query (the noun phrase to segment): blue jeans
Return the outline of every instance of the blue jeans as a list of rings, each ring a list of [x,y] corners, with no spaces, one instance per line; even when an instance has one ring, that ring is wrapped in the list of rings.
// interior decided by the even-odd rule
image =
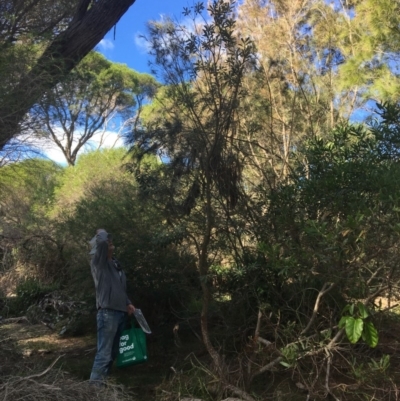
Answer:
[[[109,373],[114,360],[118,356],[119,340],[121,334],[125,327],[127,313],[125,312],[109,309],[100,309],[97,314],[97,352],[94,361],[90,377],[90,381],[103,382]]]

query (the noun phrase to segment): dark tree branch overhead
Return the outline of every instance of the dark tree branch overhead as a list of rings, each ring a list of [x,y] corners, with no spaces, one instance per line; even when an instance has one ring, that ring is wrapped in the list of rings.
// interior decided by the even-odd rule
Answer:
[[[136,0],[99,0],[95,1],[89,0],[81,0],[78,4],[74,15],[66,29],[54,37],[30,71],[24,76],[16,86],[0,99],[0,151],[19,131],[19,125],[30,108],[38,101],[45,91],[50,89],[59,82],[94,48],[109,30],[113,27]]]

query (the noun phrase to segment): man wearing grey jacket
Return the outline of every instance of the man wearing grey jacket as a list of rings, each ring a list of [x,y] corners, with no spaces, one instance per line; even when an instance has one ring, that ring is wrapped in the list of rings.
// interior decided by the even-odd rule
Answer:
[[[127,296],[126,287],[126,277],[119,264],[113,256],[114,246],[110,235],[103,229],[98,229],[95,238],[90,242],[92,249],[90,253],[91,257],[91,271],[94,279],[96,290],[97,322],[97,350],[90,377],[90,381],[100,384],[104,382],[118,353],[119,341],[120,336],[124,328],[127,314],[130,315],[136,310]]]

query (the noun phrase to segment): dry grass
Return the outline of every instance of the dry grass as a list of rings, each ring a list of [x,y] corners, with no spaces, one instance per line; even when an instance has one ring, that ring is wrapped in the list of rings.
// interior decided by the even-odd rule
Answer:
[[[90,400],[107,401],[133,401],[132,395],[127,393],[121,386],[109,385],[100,388],[92,385],[88,382],[80,382],[72,379],[68,373],[49,368],[42,373],[26,376],[9,376],[0,378],[0,400],[5,401],[84,401]]]
[[[153,393],[149,388],[150,384],[146,384],[145,372],[140,369],[136,369],[136,375],[140,373],[140,379],[133,380],[131,370],[114,370],[110,380],[106,387],[98,388],[92,385],[87,381],[94,357],[96,341],[95,337],[82,337],[66,338],[62,337],[42,324],[31,325],[24,319],[19,323],[0,324],[0,401],[81,401],[85,400],[110,401],[136,401],[138,397],[142,401],[150,399],[136,393]],[[122,374],[126,380],[126,386],[115,384],[121,382],[120,378]]]

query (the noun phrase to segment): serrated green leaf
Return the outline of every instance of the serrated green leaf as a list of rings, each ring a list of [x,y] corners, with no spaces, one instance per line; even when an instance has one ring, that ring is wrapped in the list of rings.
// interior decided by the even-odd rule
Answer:
[[[363,331],[363,333],[362,331],[364,341],[371,347],[374,348],[378,344],[379,338],[378,333],[373,323],[371,322],[364,322]]]
[[[362,319],[366,319],[369,315],[368,311],[364,304],[360,302],[357,303],[359,304],[357,304],[360,315]]]
[[[352,344],[355,344],[360,338],[363,332],[364,323],[362,319],[358,318],[356,319],[352,317],[347,317],[345,325],[345,329],[347,337]]]

